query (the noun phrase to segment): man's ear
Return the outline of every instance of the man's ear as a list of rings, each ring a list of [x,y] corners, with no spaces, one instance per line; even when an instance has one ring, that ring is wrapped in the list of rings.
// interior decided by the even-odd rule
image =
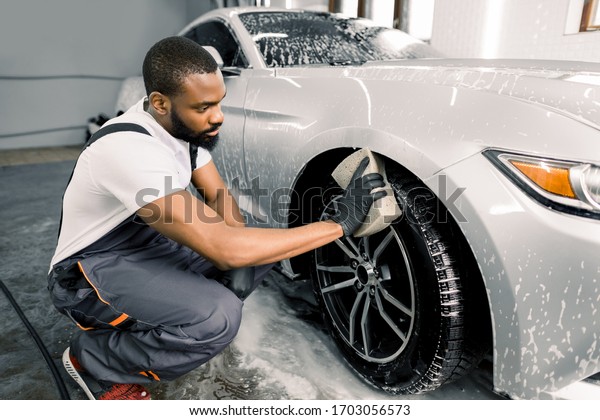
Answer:
[[[171,104],[169,98],[159,92],[154,91],[149,95],[148,100],[149,104],[158,114],[163,115],[167,115],[170,111]]]

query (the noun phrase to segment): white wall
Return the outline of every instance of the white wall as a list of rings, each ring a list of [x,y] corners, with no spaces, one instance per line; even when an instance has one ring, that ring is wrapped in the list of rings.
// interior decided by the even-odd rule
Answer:
[[[574,60],[600,62],[600,31],[564,35],[571,0],[436,0],[431,41],[431,45],[451,57],[524,58]]]
[[[187,0],[0,0],[0,112],[0,149],[78,144],[83,144],[87,120],[103,112],[112,117],[122,78],[140,73],[144,54],[153,43],[166,36],[173,35],[187,23]]]

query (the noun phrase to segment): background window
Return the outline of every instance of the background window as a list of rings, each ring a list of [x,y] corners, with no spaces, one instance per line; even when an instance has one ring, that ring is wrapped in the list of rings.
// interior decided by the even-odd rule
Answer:
[[[580,30],[582,32],[587,31],[600,30],[600,0],[585,0],[584,2],[581,25]]]

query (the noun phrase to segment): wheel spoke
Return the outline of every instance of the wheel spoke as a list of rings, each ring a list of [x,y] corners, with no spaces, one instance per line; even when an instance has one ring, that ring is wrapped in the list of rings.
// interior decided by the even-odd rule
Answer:
[[[346,255],[352,259],[353,259],[357,258],[359,254],[358,249],[354,254],[341,240],[337,239],[335,242],[342,250]]]
[[[380,315],[395,333],[400,337],[402,341],[406,341],[406,336],[391,319],[384,310],[381,299],[378,292],[377,292],[375,296],[377,304],[377,308]]]
[[[352,238],[351,236],[347,236],[344,238],[346,241],[354,251],[356,255],[360,255],[360,251],[358,246]]]
[[[361,330],[363,338],[363,345],[364,353],[367,357],[370,352],[370,341],[367,328],[368,315],[368,311],[370,304],[370,299],[366,297],[361,320]]]
[[[352,277],[354,278],[331,285],[321,289],[321,291],[323,294],[353,286],[357,279],[356,277]]]
[[[373,261],[376,265],[378,259],[381,254],[385,249],[394,236],[394,232],[391,230],[377,247],[374,252],[373,257]]]
[[[411,309],[407,307],[395,298],[386,290],[382,288],[378,288],[378,289],[382,294],[385,299],[386,300],[403,312],[410,317],[414,317],[414,313]]]
[[[366,255],[370,256],[370,249],[369,238],[370,237],[367,236],[363,237],[363,244],[364,250],[366,254]]]
[[[355,270],[350,267],[346,266],[333,266],[317,265],[317,269],[321,271],[324,271],[336,273],[353,273]]]
[[[351,311],[349,317],[349,343],[353,343],[354,341],[354,327],[356,314],[361,301],[366,289],[364,289],[358,293],[355,300]]]

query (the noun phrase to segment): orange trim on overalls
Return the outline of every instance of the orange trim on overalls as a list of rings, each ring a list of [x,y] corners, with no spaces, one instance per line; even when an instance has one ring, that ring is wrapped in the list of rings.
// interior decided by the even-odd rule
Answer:
[[[97,289],[93,283],[89,279],[82,266],[78,260],[77,264],[81,272],[86,280],[96,293],[97,296],[100,301],[109,306],[111,306],[109,302],[105,301],[100,295]],[[122,312],[122,314],[108,324],[112,326],[116,326],[127,320],[130,316]],[[87,328],[80,326],[82,325],[77,324],[81,329],[86,330],[90,330],[95,328]]]
[[[101,297],[97,289],[94,284],[90,281],[81,264],[79,260],[77,263],[77,264],[81,272],[86,280],[95,291],[100,301],[110,306],[110,304]]]
[[[153,380],[160,381],[160,378],[154,372],[150,371],[141,371],[140,374],[147,377],[151,377]]]
[[[127,314],[123,313],[123,314],[111,322],[110,323],[111,326],[116,326],[128,319],[129,317]]]

